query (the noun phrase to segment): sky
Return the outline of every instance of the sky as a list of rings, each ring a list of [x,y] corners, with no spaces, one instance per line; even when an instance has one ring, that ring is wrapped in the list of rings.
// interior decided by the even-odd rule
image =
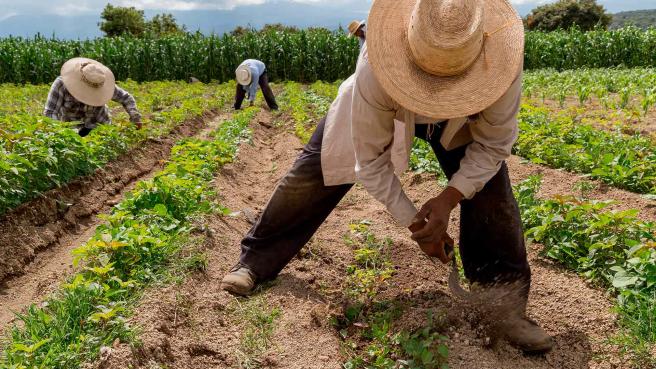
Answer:
[[[125,6],[133,6],[144,10],[147,18],[162,12],[172,13],[180,23],[185,24],[190,31],[200,30],[205,33],[222,33],[233,29],[239,25],[259,27],[267,23],[282,23],[301,27],[320,26],[333,29],[347,24],[352,19],[365,18],[372,0],[131,0],[0,0],[0,37],[11,35],[30,37],[38,33],[48,36],[54,35],[60,38],[77,39],[91,38],[101,36],[97,23],[103,7],[109,2],[114,5]],[[628,10],[656,9],[656,0],[598,0],[611,13]],[[525,15],[534,7],[554,0],[510,0],[520,14]]]

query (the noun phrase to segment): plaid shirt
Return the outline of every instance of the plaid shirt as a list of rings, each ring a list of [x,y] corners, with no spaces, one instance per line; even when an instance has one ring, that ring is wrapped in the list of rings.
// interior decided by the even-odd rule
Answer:
[[[75,121],[80,121],[86,128],[93,129],[99,124],[107,123],[111,122],[109,109],[107,105],[98,107],[90,106],[80,102],[71,95],[66,88],[61,77],[58,77],[52,84],[45,107],[44,112],[45,116],[53,119],[66,122]],[[135,99],[129,93],[117,86],[111,99],[121,104],[129,114],[131,123],[137,122],[141,120],[141,115],[137,108]]]

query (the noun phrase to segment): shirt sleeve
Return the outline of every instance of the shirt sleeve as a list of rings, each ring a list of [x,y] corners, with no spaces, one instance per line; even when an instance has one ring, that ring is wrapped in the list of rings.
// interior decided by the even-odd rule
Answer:
[[[403,190],[399,179],[395,174],[392,159],[392,144],[394,137],[394,118],[396,113],[393,100],[382,90],[366,60],[362,60],[358,65],[352,103],[352,134],[356,160],[356,174],[357,178],[368,192],[375,198],[386,206],[388,210],[399,224],[406,227],[410,225],[417,212],[416,208]],[[361,53],[361,58],[365,58]]]
[[[469,124],[470,131],[472,135],[473,141],[467,148],[464,158],[460,161],[460,168],[449,181],[449,185],[461,192],[466,199],[470,199],[485,186],[488,181],[498,172],[502,164],[511,154],[512,147],[518,136],[518,125],[517,116],[519,111],[522,88],[522,75],[521,73],[503,96],[479,115],[478,120]]]
[[[254,67],[250,67],[251,71],[251,76],[252,78],[251,83],[248,87],[247,91],[248,93],[248,97],[249,101],[253,102],[255,99],[257,93],[257,89],[259,84],[259,79],[261,75],[261,74],[258,69]]]
[[[49,92],[43,113],[46,117],[57,120],[60,120],[59,112],[62,106],[64,98],[64,86],[63,82],[61,78],[57,78],[53,83]]]
[[[116,85],[112,100],[117,102],[121,104],[130,116],[130,121],[134,123],[141,120],[141,115],[136,105],[136,101],[132,95]]]

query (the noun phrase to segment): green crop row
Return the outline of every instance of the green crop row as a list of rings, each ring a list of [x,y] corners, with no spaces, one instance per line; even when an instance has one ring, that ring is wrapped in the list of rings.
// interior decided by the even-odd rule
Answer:
[[[560,72],[550,69],[531,71],[524,74],[524,95],[529,98],[536,97],[557,100],[562,108],[566,101],[569,97],[574,97],[580,106],[585,106],[595,97],[600,105],[606,109],[621,109],[634,108],[646,115],[656,104],[656,69],[648,68],[614,69],[591,69],[569,70]]]
[[[15,112],[0,115],[0,214],[38,196],[45,191],[64,185],[73,179],[90,173],[150,138],[162,137],[184,121],[197,117],[210,110],[222,107],[229,97],[234,84],[216,85],[188,84],[169,82],[155,82],[142,85],[127,83],[127,87],[134,88],[139,107],[144,114],[144,128],[137,132],[129,122],[125,112],[116,113],[112,124],[102,125],[82,139],[72,127],[75,123],[58,122],[32,112],[32,105],[21,107]],[[20,101],[20,89],[10,88],[1,90],[12,90],[13,101]],[[28,95],[32,95],[32,89],[28,88]]]
[[[513,153],[537,163],[589,175],[613,186],[639,193],[656,194],[656,153],[653,141],[647,137],[636,135],[630,136],[617,132],[601,130],[589,125],[579,123],[566,114],[550,114],[548,110],[527,105],[523,105],[519,116],[520,134]]]
[[[234,159],[240,143],[250,135],[248,124],[257,112],[256,108],[249,108],[223,123],[214,133],[211,140],[186,139],[174,147],[169,164],[151,180],[141,182],[105,219],[106,223],[97,228],[95,234],[88,243],[74,251],[76,264],[82,266],[82,270],[70,279],[51,297],[39,306],[33,305],[24,313],[18,315],[18,321],[2,346],[3,352],[0,356],[0,367],[15,369],[78,369],[83,363],[96,359],[102,346],[111,347],[113,341],[134,342],[135,331],[125,321],[139,294],[147,285],[160,280],[192,228],[192,217],[215,208],[212,201],[215,197],[210,183],[218,169]]]
[[[237,36],[227,34],[206,36],[195,34],[171,36],[156,39],[120,37],[89,40],[66,40],[50,39],[39,36],[29,39],[12,37],[0,39],[0,83],[50,83],[59,73],[59,69],[64,62],[73,57],[82,56],[97,59],[112,69],[119,80],[132,79],[139,81],[180,80],[193,76],[204,81],[216,80],[225,82],[234,78],[234,69],[245,58],[257,58],[265,62],[271,78],[276,81],[289,80],[308,82],[319,80],[335,81],[352,75],[359,52],[358,42],[340,30],[332,32],[320,28],[297,31],[250,32]],[[545,33],[541,32],[527,32],[524,65],[527,70],[547,68],[566,69],[612,67],[656,67],[656,29],[644,31],[630,27],[618,30],[583,32],[575,30]]]
[[[295,82],[285,82],[283,92],[279,97],[284,112],[290,114],[294,122],[294,128],[296,136],[300,138],[303,143],[307,143],[312,135],[314,128],[321,118],[325,116],[330,105],[330,100],[323,96],[314,92],[310,89],[305,89],[299,84]]]
[[[656,344],[656,224],[637,219],[638,210],[616,211],[607,210],[611,202],[586,201],[569,196],[560,196],[546,200],[536,197],[542,181],[540,177],[533,177],[515,186],[515,193],[518,200],[527,237],[543,245],[542,254],[559,262],[589,279],[609,288],[617,297],[621,322],[628,332],[625,338],[632,350],[636,360],[645,365],[656,363],[649,353],[650,345]]]

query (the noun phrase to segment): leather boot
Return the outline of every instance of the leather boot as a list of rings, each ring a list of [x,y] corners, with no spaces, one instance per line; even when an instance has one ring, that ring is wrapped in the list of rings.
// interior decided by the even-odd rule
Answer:
[[[221,289],[222,289],[236,295],[243,296],[249,295],[254,289],[256,278],[255,274],[246,266],[238,263],[223,279],[221,283]]]

